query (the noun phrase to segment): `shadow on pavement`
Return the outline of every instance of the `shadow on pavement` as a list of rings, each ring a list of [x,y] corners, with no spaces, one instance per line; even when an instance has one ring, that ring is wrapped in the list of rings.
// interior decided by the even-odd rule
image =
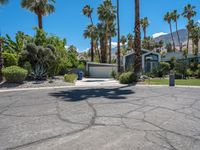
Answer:
[[[62,91],[57,92],[53,93],[49,93],[51,94],[49,95],[54,97],[59,98],[65,101],[75,102],[89,99],[90,98],[104,98],[116,100],[121,99],[126,99],[126,95],[129,95],[134,93],[135,92],[129,89],[126,89],[127,86],[124,87],[110,88],[104,88],[94,89],[96,88],[90,89],[77,89]]]

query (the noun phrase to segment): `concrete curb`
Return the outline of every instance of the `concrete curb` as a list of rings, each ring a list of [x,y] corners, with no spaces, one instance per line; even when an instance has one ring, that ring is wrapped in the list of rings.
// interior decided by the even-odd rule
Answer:
[[[89,84],[91,85],[81,85],[65,86],[59,86],[49,87],[45,87],[29,88],[17,88],[7,89],[3,89],[1,90],[0,88],[0,93],[6,92],[10,92],[25,91],[40,90],[56,89],[75,88],[81,88],[79,87],[85,88],[94,87],[92,88],[103,87],[122,87],[126,85],[118,84],[114,84],[110,85],[102,84],[96,85],[98,84],[93,85]],[[178,85],[174,87],[170,87],[166,85],[146,85],[138,84],[136,85],[130,85],[128,86],[143,87],[162,87],[177,88],[199,88],[200,90],[200,86],[186,86]]]

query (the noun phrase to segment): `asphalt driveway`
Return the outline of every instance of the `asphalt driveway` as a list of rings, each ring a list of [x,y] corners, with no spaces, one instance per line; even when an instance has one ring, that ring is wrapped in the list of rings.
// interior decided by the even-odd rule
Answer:
[[[157,87],[131,87],[125,86],[123,87],[75,88],[57,89],[9,92],[0,93],[0,150],[10,149],[31,150],[122,150],[200,150],[200,88],[179,88]]]

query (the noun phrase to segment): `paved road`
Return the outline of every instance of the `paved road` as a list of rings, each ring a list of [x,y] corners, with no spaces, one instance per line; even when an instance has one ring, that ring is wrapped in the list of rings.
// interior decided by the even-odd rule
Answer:
[[[70,89],[56,89],[13,92],[0,93],[0,150],[10,149],[29,150],[120,150],[200,150],[200,89],[190,88],[148,87],[126,87],[89,88],[84,88],[80,89],[76,88]]]

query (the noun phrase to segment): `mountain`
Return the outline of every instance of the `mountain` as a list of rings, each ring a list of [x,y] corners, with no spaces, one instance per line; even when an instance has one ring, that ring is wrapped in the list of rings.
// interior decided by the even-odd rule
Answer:
[[[168,34],[159,36],[159,37],[154,38],[155,41],[158,42],[162,40],[165,44],[166,44],[171,42],[172,44],[171,34],[170,33]],[[181,43],[185,43],[187,40],[187,36],[188,38],[187,33],[188,33],[186,29],[180,29],[182,30],[178,30],[179,35],[180,37]],[[176,32],[174,32],[172,33],[174,38],[175,44],[177,47],[179,45],[178,41],[178,37]]]

